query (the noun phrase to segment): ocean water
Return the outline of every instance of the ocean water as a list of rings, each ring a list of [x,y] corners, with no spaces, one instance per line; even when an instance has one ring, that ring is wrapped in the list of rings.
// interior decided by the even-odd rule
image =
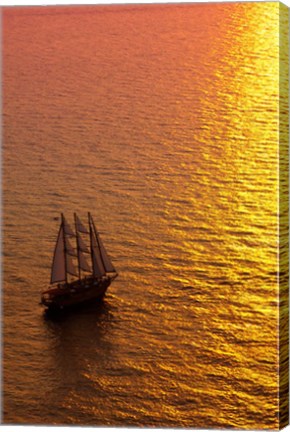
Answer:
[[[5,8],[3,14],[3,162],[4,288],[2,297],[4,314],[3,389],[3,421],[8,424],[81,425],[222,428],[273,428],[278,426],[277,328],[278,320],[277,276],[277,173],[279,4],[271,3],[248,3]],[[71,221],[75,210],[83,220],[91,212],[119,275],[109,289],[104,302],[54,320],[47,319],[39,303],[41,291],[48,287],[52,257],[61,211]]]

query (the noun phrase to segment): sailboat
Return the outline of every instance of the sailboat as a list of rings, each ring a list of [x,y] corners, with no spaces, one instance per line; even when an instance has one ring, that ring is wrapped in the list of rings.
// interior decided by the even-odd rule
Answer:
[[[63,214],[61,214],[61,222],[55,247],[51,271],[50,288],[42,293],[41,298],[41,304],[52,310],[57,310],[66,308],[86,302],[102,299],[111,283],[118,275],[104,246],[100,236],[95,226],[92,216],[88,212],[88,226],[84,225],[75,212],[74,215],[74,230],[69,224]]]

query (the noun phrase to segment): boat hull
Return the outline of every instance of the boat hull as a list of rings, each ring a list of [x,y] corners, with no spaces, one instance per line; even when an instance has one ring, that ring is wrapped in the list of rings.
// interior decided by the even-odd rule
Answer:
[[[70,283],[71,284],[65,284],[56,288],[52,288],[44,292],[41,297],[41,304],[50,310],[60,310],[70,308],[75,306],[102,300],[109,286],[114,278],[107,277],[100,280],[92,279],[88,279]]]

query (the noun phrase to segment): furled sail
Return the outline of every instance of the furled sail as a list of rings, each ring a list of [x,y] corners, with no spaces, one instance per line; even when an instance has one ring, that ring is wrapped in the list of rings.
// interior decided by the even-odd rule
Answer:
[[[54,254],[51,273],[51,283],[60,282],[65,280],[66,278],[66,266],[65,262],[64,243],[64,237],[63,226],[61,225],[58,235],[57,241]]]
[[[89,234],[89,231],[87,229],[80,220],[78,216],[76,215],[75,214],[76,223],[76,227],[77,231],[84,233]]]

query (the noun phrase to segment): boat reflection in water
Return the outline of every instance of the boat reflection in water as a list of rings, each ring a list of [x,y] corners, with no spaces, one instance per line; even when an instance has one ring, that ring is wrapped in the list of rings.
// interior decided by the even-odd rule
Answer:
[[[74,214],[75,226],[75,230],[73,230],[66,220],[63,214],[61,216],[61,221],[53,259],[51,274],[51,288],[43,292],[41,298],[41,304],[45,306],[50,310],[57,311],[93,301],[94,300],[102,299],[112,281],[117,277],[117,273],[106,251],[91,215],[88,212],[88,228],[84,225],[76,214]],[[75,240],[76,248],[72,244],[72,239]]]

